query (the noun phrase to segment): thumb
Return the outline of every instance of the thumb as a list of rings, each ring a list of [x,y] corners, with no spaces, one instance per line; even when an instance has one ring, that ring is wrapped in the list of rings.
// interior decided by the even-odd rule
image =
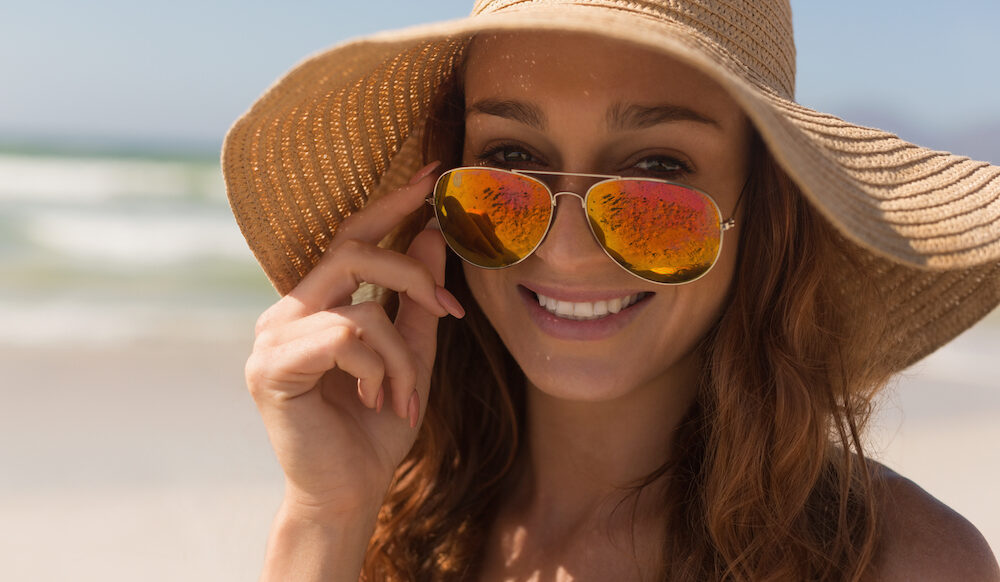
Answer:
[[[436,350],[436,336],[439,317],[425,309],[405,294],[399,296],[399,308],[395,323],[400,334],[406,341],[425,369],[429,370],[432,366]],[[434,228],[426,228],[415,237],[408,250],[407,255],[420,261],[428,267],[438,287],[438,298],[449,312],[458,315],[464,314],[454,298],[444,289],[446,250],[444,239],[440,231]],[[448,306],[449,299],[457,309]]]

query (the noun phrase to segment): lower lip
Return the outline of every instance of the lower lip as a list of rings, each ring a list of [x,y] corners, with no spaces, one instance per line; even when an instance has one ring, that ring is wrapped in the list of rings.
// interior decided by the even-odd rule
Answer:
[[[567,340],[590,341],[605,339],[614,335],[624,328],[642,311],[650,296],[644,298],[615,314],[610,314],[601,318],[586,320],[574,320],[558,317],[539,305],[536,295],[524,287],[519,287],[518,290],[534,323],[545,333],[555,338]]]

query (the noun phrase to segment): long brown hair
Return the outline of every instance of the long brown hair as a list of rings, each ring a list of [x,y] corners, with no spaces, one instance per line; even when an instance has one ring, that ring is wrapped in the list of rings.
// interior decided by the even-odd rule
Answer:
[[[674,458],[636,486],[640,488],[664,482],[661,579],[690,581],[859,580],[872,564],[878,541],[875,487],[859,438],[869,414],[872,393],[887,380],[886,373],[865,363],[877,350],[884,325],[876,318],[857,322],[858,305],[866,305],[865,297],[842,297],[829,282],[830,273],[864,272],[852,266],[853,247],[816,213],[755,135],[741,231],[739,263],[726,309],[702,345],[704,371],[698,397],[677,432]],[[524,376],[473,299],[456,258],[449,253],[446,285],[468,310],[465,320],[443,319],[438,330],[438,351],[426,415],[415,446],[398,469],[369,546],[362,577],[366,580],[446,581],[474,578],[488,531],[503,496],[517,476],[517,460],[525,415]],[[460,162],[464,109],[460,73],[442,90],[425,131],[425,157],[456,166]],[[426,213],[411,220],[389,243],[402,249],[427,219]]]
[[[690,531],[669,534],[664,566],[670,580],[860,580],[872,563],[878,542],[875,483],[862,449],[861,435],[870,414],[873,393],[889,379],[886,370],[869,364],[879,351],[885,323],[872,314],[861,322],[856,316],[869,301],[864,296],[843,297],[831,283],[832,273],[865,275],[853,265],[855,250],[812,208],[755,135],[751,153],[751,175],[738,266],[730,300],[717,326],[704,341],[706,366],[703,384],[676,447],[685,453],[671,476],[668,504],[672,524],[689,524]]]

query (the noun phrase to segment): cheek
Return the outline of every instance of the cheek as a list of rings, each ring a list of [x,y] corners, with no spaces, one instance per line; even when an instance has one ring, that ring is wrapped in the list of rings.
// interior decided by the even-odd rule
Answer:
[[[706,279],[711,279],[715,285],[720,286],[724,289],[724,296],[733,283],[737,266],[739,251],[739,233],[738,226],[726,232],[723,237],[720,254],[713,268],[706,277]],[[737,216],[737,221],[741,218]]]
[[[510,353],[524,368],[532,354],[544,353],[546,349],[535,331],[523,305],[523,300],[518,291],[518,287],[515,281],[516,267],[495,270],[491,269],[482,269],[463,262],[463,269],[468,287],[472,297]]]
[[[519,304],[521,300],[516,291],[516,285],[507,281],[509,269],[492,270],[479,268],[463,262],[462,266],[468,288],[474,300],[512,356],[523,366],[525,354],[531,352],[529,348],[531,342],[526,339],[525,333],[531,323],[528,319],[523,318]]]
[[[691,334],[695,343],[700,342],[718,320],[725,308],[734,280],[737,267],[739,250],[736,230],[730,230],[725,234],[720,254],[713,268],[702,278],[678,289],[680,312],[687,319]]]
[[[463,261],[461,265],[467,285],[475,301],[482,307],[484,298],[483,295],[485,287],[481,277],[482,269],[475,268]]]
[[[478,268],[462,261],[462,267],[467,285],[473,298],[496,329],[497,317],[510,307],[503,307],[499,290],[505,287],[502,283],[504,275],[504,270],[495,270]]]
[[[647,310],[648,325],[643,328],[647,334],[649,350],[642,357],[654,359],[658,362],[649,373],[668,373],[675,363],[691,359],[717,323],[727,306],[737,266],[738,246],[735,235],[724,240],[721,253],[712,269],[700,279],[689,284],[661,290],[654,309]],[[726,235],[733,235],[735,231],[729,231]]]

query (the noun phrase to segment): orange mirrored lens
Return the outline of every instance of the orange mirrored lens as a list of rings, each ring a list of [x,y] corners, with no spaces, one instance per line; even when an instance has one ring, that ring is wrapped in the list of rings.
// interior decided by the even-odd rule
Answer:
[[[682,283],[694,280],[709,270],[718,256],[721,239],[720,217],[717,207],[706,195],[692,189],[677,185],[650,181],[621,179],[596,184],[590,192],[587,202],[587,210],[594,233],[613,259],[627,269],[644,278],[661,283]]]
[[[548,227],[551,211],[551,197],[544,186],[527,177],[493,169],[463,168],[445,173],[437,184],[434,197],[438,217],[443,234],[453,250],[469,262],[484,267],[496,268],[512,265],[530,254],[542,239]]]

